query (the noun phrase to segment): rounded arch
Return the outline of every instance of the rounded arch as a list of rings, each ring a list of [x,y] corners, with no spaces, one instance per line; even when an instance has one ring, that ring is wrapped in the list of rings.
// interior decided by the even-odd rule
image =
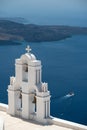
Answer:
[[[25,53],[27,54],[22,55],[20,59],[22,64],[22,81],[24,82],[28,82],[29,80],[29,73],[28,70],[29,72],[29,68],[30,62],[31,62],[35,60],[36,60],[36,58],[33,54],[29,53]]]
[[[36,58],[33,54],[29,54],[25,53],[27,54],[21,56],[20,60],[22,61],[22,64],[29,64],[30,61],[36,60]]]

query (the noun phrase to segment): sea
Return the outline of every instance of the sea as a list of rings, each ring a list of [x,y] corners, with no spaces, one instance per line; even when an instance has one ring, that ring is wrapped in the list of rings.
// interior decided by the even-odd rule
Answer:
[[[5,42],[0,42],[0,102],[3,103],[8,103],[8,95],[7,90],[10,80],[10,76],[15,76],[15,59],[19,58],[22,54],[26,53],[25,49],[28,44],[32,48],[32,52],[37,58],[38,59],[42,61],[42,81],[48,83],[48,87],[51,94],[51,114],[52,116],[82,124],[87,125],[87,35],[76,35],[78,36],[73,36],[69,38],[59,41],[46,42],[32,43],[22,42],[20,43],[16,41],[12,42],[11,41]]]

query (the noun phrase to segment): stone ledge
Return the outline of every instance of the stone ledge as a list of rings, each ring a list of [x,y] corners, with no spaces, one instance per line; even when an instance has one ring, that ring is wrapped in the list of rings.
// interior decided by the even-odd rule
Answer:
[[[63,127],[64,129],[64,127],[68,129],[69,128],[75,130],[87,130],[87,126],[76,123],[68,121],[61,119],[50,116],[50,118],[48,118],[48,123],[53,124],[57,126]],[[0,104],[0,111],[2,111],[7,112],[8,106],[8,105],[1,103]],[[3,120],[4,119],[0,120],[0,130],[4,130],[4,126]],[[1,129],[2,127],[3,129]]]
[[[0,103],[0,111],[2,111],[7,112],[8,106],[7,104]]]
[[[76,123],[68,121],[61,119],[50,116],[50,120],[52,124],[53,123],[55,125],[64,127],[69,128],[76,130],[87,130],[87,126]]]

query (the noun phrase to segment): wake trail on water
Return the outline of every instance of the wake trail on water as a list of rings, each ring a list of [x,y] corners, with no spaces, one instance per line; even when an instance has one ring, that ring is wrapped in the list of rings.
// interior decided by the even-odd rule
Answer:
[[[63,99],[67,99],[72,97],[76,94],[72,93],[74,94],[68,94],[62,97]]]
[[[57,96],[53,97],[52,100],[56,100],[61,101],[68,99],[69,99],[75,96],[76,95],[72,92],[73,93],[69,93],[64,96],[61,97]]]
[[[52,97],[52,100],[51,100],[55,105],[56,103],[56,109],[58,109],[58,111],[57,112],[60,117],[62,116],[62,117],[67,113],[67,109],[69,112],[71,109],[73,98],[75,94],[73,93],[75,92],[69,92],[69,93],[62,96],[58,96]]]

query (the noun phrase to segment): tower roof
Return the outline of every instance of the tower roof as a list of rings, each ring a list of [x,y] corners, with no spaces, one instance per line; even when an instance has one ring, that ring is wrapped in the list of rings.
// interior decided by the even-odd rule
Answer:
[[[30,46],[28,45],[26,49],[27,53],[23,54],[20,59],[23,61],[31,61],[36,60],[36,59],[35,55],[30,52],[31,50]]]
[[[36,60],[36,58],[34,54],[28,53],[30,54],[26,53],[23,55],[22,55],[20,59],[23,60],[23,59],[26,60],[30,60],[28,61],[32,60]]]

